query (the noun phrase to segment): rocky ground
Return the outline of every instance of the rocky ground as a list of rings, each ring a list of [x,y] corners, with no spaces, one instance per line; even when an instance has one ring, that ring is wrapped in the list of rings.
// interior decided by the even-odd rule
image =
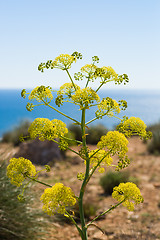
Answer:
[[[89,234],[89,240],[113,239],[116,240],[133,240],[137,239],[152,240],[156,240],[160,239],[160,156],[154,156],[147,153],[146,145],[136,137],[130,138],[128,156],[131,158],[131,164],[127,169],[132,177],[138,178],[138,185],[144,198],[144,203],[139,206],[137,206],[134,212],[129,212],[122,206],[120,206],[103,218],[96,222],[97,226],[102,229],[103,233],[94,226],[90,226],[88,230]],[[81,183],[76,177],[78,172],[84,172],[84,163],[72,153],[67,152],[67,157],[65,161],[56,162],[49,173],[42,172],[40,179],[50,184],[54,184],[56,182],[61,182],[73,189],[76,194],[78,194]],[[103,190],[99,184],[99,181],[101,174],[97,172],[92,178],[86,190],[85,202],[91,203],[95,206],[98,206],[97,214],[107,209],[113,204],[116,203],[111,197],[105,197]],[[51,240],[78,240],[80,239],[74,226],[66,223],[62,220],[64,219],[58,220],[52,217],[48,224],[48,233],[44,236]],[[0,159],[8,159],[14,155],[18,150],[18,148],[13,148],[12,145],[0,144]],[[39,197],[43,193],[44,187],[40,185],[37,185],[33,187]],[[36,207],[42,207],[38,198]],[[37,166],[38,170],[43,167]],[[90,148],[94,148],[94,146],[89,146]],[[72,147],[75,149],[78,147]]]

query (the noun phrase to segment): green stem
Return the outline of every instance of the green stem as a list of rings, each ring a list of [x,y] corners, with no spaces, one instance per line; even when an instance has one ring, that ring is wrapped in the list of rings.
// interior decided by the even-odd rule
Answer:
[[[97,91],[102,87],[105,82],[102,82],[95,92],[99,92]]]
[[[113,79],[106,81],[104,80],[97,89],[96,91],[97,93],[99,89],[105,84],[109,82],[114,81],[114,79]]]
[[[66,212],[66,214],[76,227],[81,237],[82,237],[82,231],[77,224],[72,216],[66,211],[65,214]]]
[[[96,117],[86,123],[86,125],[87,125],[96,120],[100,118],[98,117]],[[122,119],[114,115],[111,117],[114,117],[120,120],[121,122],[122,120]],[[108,112],[102,115],[103,118],[106,114],[107,115]]]
[[[68,138],[63,136],[61,136],[62,138],[68,140],[69,141],[73,141],[77,143],[82,144],[82,142],[77,140]]]
[[[87,228],[96,220],[100,217],[111,211],[117,207],[125,201],[126,200],[122,200],[122,201],[115,205],[111,207],[111,208],[100,214],[91,221],[91,222],[86,225]]]
[[[30,179],[31,179],[31,180],[46,186],[49,187],[53,187],[51,185],[47,184],[36,179],[29,176],[26,177]]]
[[[66,117],[75,122],[79,125],[81,125],[79,124],[81,123],[76,120],[63,113],[52,106],[48,103],[42,100],[45,104],[46,105],[48,106],[57,112]]]
[[[87,180],[89,176],[89,170],[90,162],[87,149],[86,143],[85,126],[85,109],[82,109],[82,117],[81,121],[82,137],[82,141],[83,147],[85,151],[86,159],[86,168],[85,177],[82,184],[80,191],[79,198],[79,205],[80,217],[82,230],[83,234],[82,238],[83,240],[87,240],[88,239],[87,236],[87,228],[85,226],[85,221],[83,205],[83,198],[85,189],[87,182]]]
[[[96,117],[86,123],[86,125],[87,125],[94,121],[98,119],[98,117]]]
[[[98,163],[92,170],[92,171],[89,176],[87,180],[87,184],[88,183],[93,174],[97,168],[99,166],[100,166],[101,163],[106,156],[109,155],[110,152],[108,152],[108,153],[103,156],[103,157]],[[98,152],[97,150],[96,154]],[[92,157],[94,154],[91,156]],[[99,148],[99,150],[100,150],[100,149]]]
[[[88,86],[90,78],[90,73],[89,73],[87,82],[85,88]]]
[[[69,72],[68,69],[65,69],[73,85],[76,92],[76,87]]]

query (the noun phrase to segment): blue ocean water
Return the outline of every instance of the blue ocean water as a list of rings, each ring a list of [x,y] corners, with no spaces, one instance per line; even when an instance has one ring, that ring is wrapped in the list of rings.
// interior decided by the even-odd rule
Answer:
[[[55,118],[64,121],[68,125],[72,122],[58,113],[48,107],[44,106],[35,107],[31,113],[26,110],[26,105],[29,100],[21,98],[21,90],[0,90],[0,138],[6,132],[10,130],[19,124],[21,120],[28,119],[33,120],[38,117],[43,117],[51,119],[51,120]],[[152,90],[153,91],[145,90],[104,90],[99,92],[99,97],[103,98],[108,96],[116,100],[124,99],[128,102],[128,106],[127,110],[122,112],[118,117],[122,117],[123,115],[139,117],[148,125],[160,122],[160,91]],[[65,113],[80,121],[80,111],[76,111],[80,108],[71,104],[64,104],[60,109],[56,106],[53,99],[52,106]],[[105,116],[101,121],[95,120],[94,124],[100,123],[106,126],[107,128],[112,129],[115,125],[119,123],[119,119],[111,118]],[[94,109],[90,108],[87,112],[86,119],[88,121],[94,118]]]

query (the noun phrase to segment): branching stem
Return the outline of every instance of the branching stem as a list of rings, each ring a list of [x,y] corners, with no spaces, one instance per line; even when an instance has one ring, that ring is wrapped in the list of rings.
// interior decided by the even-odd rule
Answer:
[[[76,92],[76,87],[72,78],[68,70],[69,69],[65,69],[74,87],[74,88]]]
[[[117,207],[125,201],[126,200],[122,200],[122,201],[115,205],[111,207],[111,208],[100,214],[96,217],[89,223],[86,225],[87,228],[96,220],[100,217],[106,214],[107,213],[108,213]]]
[[[48,187],[52,187],[52,186],[48,184],[38,180],[37,179],[33,177],[33,178],[29,176],[26,177],[30,179],[31,179],[31,180],[46,186]]]

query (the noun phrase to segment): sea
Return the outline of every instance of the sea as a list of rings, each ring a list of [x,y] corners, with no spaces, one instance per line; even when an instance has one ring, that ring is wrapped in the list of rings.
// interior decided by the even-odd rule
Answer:
[[[40,117],[52,119],[59,119],[65,122],[67,126],[73,123],[72,121],[46,106],[38,106],[33,108],[35,109],[31,112],[27,111],[26,106],[28,101],[27,96],[24,100],[21,96],[21,90],[17,89],[17,90],[4,89],[6,90],[1,89],[0,92],[0,138],[2,138],[3,134],[10,131],[16,127],[24,120],[28,120],[32,121],[36,118]],[[127,89],[113,90],[105,90],[99,91],[99,95],[101,99],[106,97],[110,97],[118,101],[123,99],[127,101],[128,107],[126,110],[122,112],[117,116],[121,118],[125,115],[129,117],[133,116],[141,118],[147,125],[151,125],[160,122],[160,90],[129,90]],[[81,117],[81,111],[79,110],[79,106],[75,106],[70,103],[65,103],[61,108],[57,107],[54,101],[55,96],[51,103],[55,108],[77,120],[80,121]],[[109,129],[113,129],[121,121],[118,119],[105,116],[100,120],[96,120],[91,125],[102,124]],[[86,117],[86,121],[89,121],[95,117],[96,106],[87,110]]]

